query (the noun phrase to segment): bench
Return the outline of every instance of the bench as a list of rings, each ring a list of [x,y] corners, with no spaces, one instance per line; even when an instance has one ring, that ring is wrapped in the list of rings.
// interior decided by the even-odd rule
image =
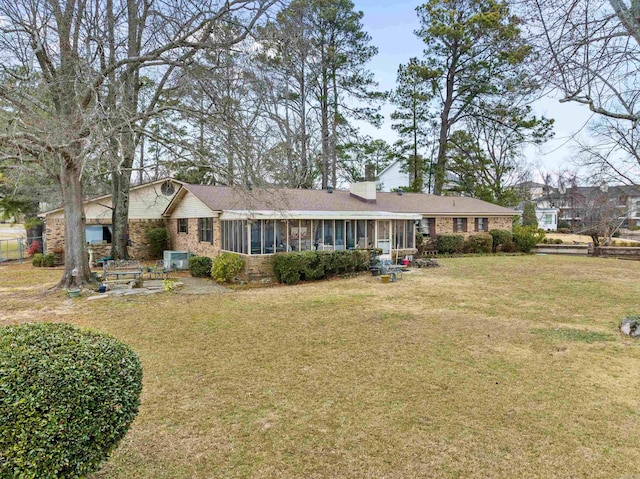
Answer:
[[[103,282],[110,283],[133,283],[138,285],[142,285],[142,268],[140,262],[137,260],[110,260],[103,263]]]

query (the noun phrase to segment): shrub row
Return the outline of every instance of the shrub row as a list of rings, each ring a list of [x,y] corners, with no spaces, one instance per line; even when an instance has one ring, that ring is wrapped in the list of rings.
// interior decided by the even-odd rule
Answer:
[[[563,240],[558,238],[554,239],[555,238],[544,238],[542,241],[543,244],[563,244]]]
[[[492,250],[494,253],[499,252],[506,252],[504,253],[515,252],[517,249],[513,238],[513,234],[511,231],[501,230],[492,230],[489,232],[492,237]]]
[[[53,254],[48,254],[44,255],[40,253],[33,254],[32,263],[33,267],[53,267],[55,264],[55,258]]]
[[[357,251],[311,251],[284,253],[275,255],[273,262],[273,269],[277,280],[282,283],[289,284],[295,284],[301,281],[319,280],[335,275],[366,270],[370,263],[369,253],[365,251]]]
[[[513,233],[505,230],[491,230],[489,234],[483,233],[471,235],[466,239],[461,235],[440,235],[436,238],[438,253],[445,254],[474,253],[509,252],[518,251],[528,253],[534,248],[536,244],[541,243],[545,237],[545,232],[532,226],[515,226]]]
[[[142,370],[139,358],[130,348],[111,336],[60,323],[40,323],[9,326],[0,329],[0,478],[81,478],[96,470],[123,437],[137,414],[142,383]]]
[[[475,254],[488,253],[492,253],[492,248],[493,240],[491,234],[482,233],[471,235],[466,239],[461,235],[441,235],[437,236],[436,244],[438,252],[442,254],[475,253]]]

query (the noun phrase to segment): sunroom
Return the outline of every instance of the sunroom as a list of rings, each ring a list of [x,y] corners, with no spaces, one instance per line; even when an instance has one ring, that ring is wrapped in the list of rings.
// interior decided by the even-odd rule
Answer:
[[[415,225],[422,215],[403,213],[375,212],[325,212],[311,211],[287,212],[267,211],[255,212],[226,210],[220,217],[221,250],[249,255],[268,255],[280,252],[319,250],[330,251],[375,248],[382,250],[382,254],[389,254],[396,250],[413,250],[415,246]]]

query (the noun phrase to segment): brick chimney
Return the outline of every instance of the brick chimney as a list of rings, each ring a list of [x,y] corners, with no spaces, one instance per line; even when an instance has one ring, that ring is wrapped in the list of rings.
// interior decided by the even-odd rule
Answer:
[[[352,183],[350,186],[350,192],[351,196],[355,197],[360,200],[369,203],[376,203],[376,196],[377,186],[375,181],[365,181],[363,182]]]

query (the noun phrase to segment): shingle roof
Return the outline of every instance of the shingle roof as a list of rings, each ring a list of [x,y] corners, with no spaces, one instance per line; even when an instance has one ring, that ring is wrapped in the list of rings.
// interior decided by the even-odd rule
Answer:
[[[270,189],[254,188],[250,191],[239,187],[231,187],[187,184],[183,187],[193,194],[213,211],[232,210],[253,210],[326,211],[383,211],[395,213],[415,213],[442,216],[450,215],[455,216],[469,215],[474,216],[482,215],[491,216],[511,216],[517,213],[512,209],[506,208],[473,198],[453,196],[440,196],[417,193],[407,193],[401,194],[378,191],[375,203],[369,203],[355,197],[347,190],[334,190],[332,194],[325,190],[295,189]],[[178,197],[173,201],[179,201]]]

